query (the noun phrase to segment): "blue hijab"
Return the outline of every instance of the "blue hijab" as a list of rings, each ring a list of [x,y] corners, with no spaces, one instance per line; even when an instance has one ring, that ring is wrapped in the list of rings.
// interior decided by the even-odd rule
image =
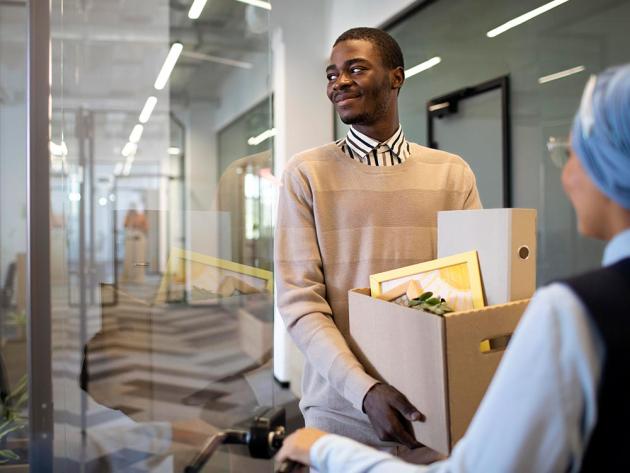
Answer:
[[[586,172],[600,190],[611,199],[626,209],[630,210],[630,64],[607,69],[598,76],[592,76],[585,89],[581,104],[573,124],[572,135],[572,146]]]

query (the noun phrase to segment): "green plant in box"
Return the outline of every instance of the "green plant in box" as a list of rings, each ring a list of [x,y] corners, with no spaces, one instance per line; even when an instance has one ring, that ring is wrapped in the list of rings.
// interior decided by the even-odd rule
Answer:
[[[416,298],[409,301],[407,306],[413,308],[426,311],[438,315],[442,315],[446,313],[453,312],[453,309],[447,304],[446,300],[436,295],[435,298],[433,293],[429,291],[430,292],[425,292]]]

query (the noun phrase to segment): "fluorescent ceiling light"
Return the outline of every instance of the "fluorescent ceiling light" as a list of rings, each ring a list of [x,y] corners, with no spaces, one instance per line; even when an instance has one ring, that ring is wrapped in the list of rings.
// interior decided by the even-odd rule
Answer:
[[[487,32],[486,35],[491,38],[498,36],[506,31],[522,24],[548,11],[569,1],[570,0],[554,0],[550,2],[515,18]]]
[[[155,89],[160,90],[164,88],[177,61],[177,60],[183,49],[183,44],[175,42],[171,47],[162,67],[154,84]]]
[[[265,131],[254,137],[250,137],[247,141],[248,145],[255,146],[272,137],[276,135],[276,128],[272,128]]]
[[[134,156],[132,155],[126,158],[122,172],[123,175],[128,176],[130,173],[134,160]]]
[[[428,107],[428,110],[431,112],[437,111],[442,109],[447,108],[451,105],[450,104],[449,102],[440,102],[442,103],[434,104]]]
[[[237,1],[251,5],[262,8],[267,10],[271,10],[272,8],[271,3],[266,1],[256,0],[237,0]]]
[[[542,84],[559,79],[581,72],[585,70],[585,66],[582,65],[575,67],[555,73],[538,78],[538,84]]]
[[[148,97],[142,110],[140,114],[139,119],[140,123],[147,123],[157,103],[157,97],[153,96]]]
[[[245,69],[250,69],[254,66],[251,63],[247,62],[230,59],[196,52],[190,51],[182,52],[182,56],[193,59],[216,63],[237,67]]]
[[[69,193],[68,197],[71,202],[79,202],[81,199],[81,194],[78,192],[74,191]]]
[[[49,149],[50,153],[54,156],[60,157],[67,156],[68,152],[67,146],[66,145],[64,141],[62,141],[60,145],[58,145],[52,141],[49,141]]]
[[[143,132],[143,125],[139,124],[136,124],[132,130],[132,131],[129,136],[129,142],[134,144],[139,142]]]
[[[405,77],[408,78],[433,67],[441,62],[441,57],[434,57],[430,59],[411,68],[405,71]]]
[[[118,162],[115,167],[114,169],[114,173],[115,175],[119,175],[122,173],[124,165],[122,162]],[[115,199],[113,194],[110,194],[110,201],[112,201],[112,203]]]
[[[200,16],[207,1],[208,0],[194,0],[194,1],[190,8],[188,13],[188,17],[191,19],[198,19]]]
[[[177,147],[169,147],[167,151],[169,155],[180,155],[181,153],[181,149]]]
[[[125,157],[127,157],[135,154],[137,150],[137,143],[127,142],[129,143],[126,143],[121,152],[121,154]]]

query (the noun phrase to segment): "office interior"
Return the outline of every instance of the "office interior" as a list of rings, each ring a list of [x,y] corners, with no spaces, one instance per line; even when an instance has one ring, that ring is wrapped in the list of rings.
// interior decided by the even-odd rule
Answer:
[[[182,471],[210,433],[244,426],[265,409],[285,408],[288,430],[304,425],[298,408],[302,357],[287,335],[274,304],[273,232],[277,191],[284,166],[294,154],[344,136],[346,130],[325,95],[325,66],[335,37],[352,26],[383,27],[400,43],[408,75],[400,96],[400,121],[408,140],[461,154],[474,169],[484,207],[529,207],[538,211],[537,286],[600,264],[603,244],[577,235],[575,215],[559,184],[563,158],[556,144],[565,143],[586,80],[606,67],[630,61],[627,36],[630,2],[623,0],[568,0],[518,26],[490,38],[488,31],[546,2],[542,0],[319,0],[206,0],[0,0],[0,389],[14,401],[2,407],[16,429],[0,428],[0,472]],[[244,446],[224,446],[209,459],[203,472],[274,471],[273,460],[251,458]],[[446,97],[460,97],[456,109],[440,106]]]

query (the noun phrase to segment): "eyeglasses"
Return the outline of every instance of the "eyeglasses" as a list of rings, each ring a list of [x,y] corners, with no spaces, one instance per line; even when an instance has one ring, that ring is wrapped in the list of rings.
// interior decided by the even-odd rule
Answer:
[[[570,153],[569,141],[565,138],[551,136],[548,140],[546,146],[551,160],[557,168],[562,169],[568,160]]]

